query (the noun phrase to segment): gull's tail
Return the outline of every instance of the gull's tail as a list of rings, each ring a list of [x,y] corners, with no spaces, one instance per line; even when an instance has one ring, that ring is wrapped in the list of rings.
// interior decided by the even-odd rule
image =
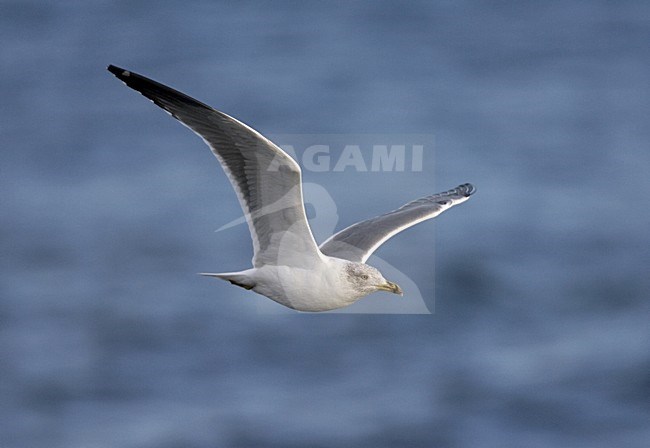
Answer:
[[[255,287],[255,283],[252,279],[251,276],[247,274],[247,271],[241,271],[243,272],[221,273],[201,273],[200,275],[204,276],[213,277],[221,279],[228,281],[232,284],[243,288],[249,290]]]

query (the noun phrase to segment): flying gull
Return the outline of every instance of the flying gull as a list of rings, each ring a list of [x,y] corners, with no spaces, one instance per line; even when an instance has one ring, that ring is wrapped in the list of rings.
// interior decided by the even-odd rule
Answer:
[[[471,184],[464,184],[448,191],[414,200],[393,211],[355,224],[340,231],[318,246],[315,241],[307,220],[303,201],[300,166],[280,148],[249,126],[178,91],[133,72],[111,65],[107,69],[129,87],[139,92],[200,136],[207,144],[222,166],[236,193],[248,224],[253,243],[254,252],[251,269],[238,272],[203,274],[225,280],[233,284],[260,294],[294,310],[314,312],[331,310],[348,306],[365,296],[379,290],[403,295],[398,285],[385,279],[379,270],[364,263],[378,247],[394,235],[418,223],[435,217],[444,211],[467,200],[476,190]]]

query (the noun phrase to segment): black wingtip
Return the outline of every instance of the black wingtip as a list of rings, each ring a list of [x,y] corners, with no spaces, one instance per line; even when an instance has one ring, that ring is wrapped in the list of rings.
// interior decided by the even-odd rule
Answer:
[[[119,67],[112,65],[107,66],[107,70],[120,79],[123,80],[131,75],[129,71]]]
[[[180,105],[203,108],[214,111],[211,107],[189,96],[170,87],[134,72],[113,65],[109,65],[106,69],[129,87],[137,91],[152,101],[157,105],[166,110],[176,118]]]
[[[476,188],[471,184],[470,183],[466,183],[457,187],[459,193],[466,197],[470,196],[476,192]]]

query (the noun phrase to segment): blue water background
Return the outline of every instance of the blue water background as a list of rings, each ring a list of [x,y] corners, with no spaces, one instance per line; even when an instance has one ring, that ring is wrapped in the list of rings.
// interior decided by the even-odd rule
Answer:
[[[650,47],[650,3],[643,1],[370,2],[54,1],[2,0],[0,14],[0,446],[5,447],[365,447],[646,447],[650,438]],[[203,142],[106,72],[112,62],[176,87],[270,134],[435,134],[435,157],[426,154],[422,173],[305,173],[305,180],[327,187],[338,207],[339,227],[390,209],[416,197],[472,181],[479,191],[469,202],[388,242],[377,254],[410,277],[436,305],[432,316],[259,314],[255,304],[266,299],[195,273],[248,268],[252,249],[245,225],[214,234],[214,230],[242,214],[226,178]]]

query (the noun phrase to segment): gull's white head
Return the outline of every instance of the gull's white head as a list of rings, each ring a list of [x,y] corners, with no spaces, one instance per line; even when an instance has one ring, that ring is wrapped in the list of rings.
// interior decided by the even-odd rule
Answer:
[[[354,289],[360,293],[361,297],[377,291],[387,291],[396,294],[403,295],[401,288],[396,284],[385,279],[381,273],[375,268],[366,264],[353,262],[347,262],[345,272],[348,281]]]

